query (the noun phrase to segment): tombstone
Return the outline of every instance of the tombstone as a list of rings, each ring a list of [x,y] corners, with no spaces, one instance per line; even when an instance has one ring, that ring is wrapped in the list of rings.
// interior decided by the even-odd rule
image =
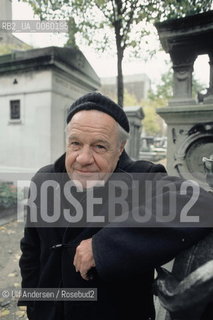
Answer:
[[[140,143],[141,138],[142,124],[141,122],[144,117],[144,114],[141,106],[132,106],[130,107],[125,107],[124,110],[125,111],[129,121],[130,127],[130,136],[126,146],[125,149],[128,154],[132,159],[137,160],[139,159]]]
[[[83,94],[93,91],[99,88],[100,82],[98,77],[82,53],[78,50],[70,48],[48,47],[46,48],[29,50],[27,51],[15,51],[8,55],[0,56],[0,136],[5,138],[0,138],[0,172],[35,172],[38,168],[54,161],[65,151],[65,134],[64,130],[66,122],[67,111],[71,103]]]
[[[168,139],[167,166],[169,174],[183,177],[183,178],[196,180],[204,188],[209,189],[207,182],[206,184],[204,169],[202,161],[203,156],[209,157],[213,149],[213,44],[212,40],[213,36],[213,10],[205,13],[178,19],[170,20],[156,24],[160,40],[165,51],[170,54],[173,65],[174,74],[173,87],[173,97],[170,101],[168,107],[158,109],[158,113],[166,122],[168,126]],[[194,62],[197,56],[203,54],[209,54],[210,78],[209,87],[205,96],[199,95],[199,102],[192,98],[192,75]]]
[[[158,110],[158,114],[165,120],[168,126],[168,146],[167,161],[169,174],[197,181],[201,186],[210,192],[212,185],[212,174],[206,173],[209,168],[212,169],[213,133],[213,46],[212,38],[213,36],[213,11],[180,19],[170,20],[156,24],[160,39],[165,51],[169,53],[173,64],[174,75],[173,86],[173,97],[169,103],[168,107]],[[165,308],[169,310],[170,314],[164,311],[160,307],[157,314],[157,320],[184,320],[188,319],[199,320],[209,320],[213,319],[212,301],[213,287],[213,231],[208,236],[192,247],[180,254],[175,260],[171,274],[161,268],[159,271],[159,277],[155,285],[156,292]],[[197,94],[199,99],[192,99],[192,76],[194,61],[199,54],[209,54],[210,63],[210,76],[209,87],[206,95]]]

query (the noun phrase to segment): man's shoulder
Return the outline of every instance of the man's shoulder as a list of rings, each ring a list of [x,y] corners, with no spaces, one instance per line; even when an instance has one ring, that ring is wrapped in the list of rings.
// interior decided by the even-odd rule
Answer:
[[[47,180],[51,178],[54,173],[54,164],[51,164],[44,166],[39,169],[34,175],[32,178],[32,181],[37,184],[37,183],[41,183],[45,180]]]
[[[54,171],[54,164],[48,164],[48,165],[41,167],[36,173],[36,174],[47,173],[53,173]]]
[[[63,155],[53,163],[42,167],[36,172],[32,180],[41,180],[45,179],[45,181],[48,177],[50,178],[53,176],[51,175],[61,174],[65,172],[64,160],[65,156],[66,155]]]
[[[132,162],[131,166],[130,164],[128,169],[132,172],[136,172],[140,173],[140,172],[144,173],[148,172],[152,172],[166,173],[166,171],[165,167],[161,164],[155,164],[149,161],[142,160],[138,160],[136,161],[132,161]]]
[[[119,168],[123,170],[128,172],[141,173],[166,173],[166,171],[165,167],[161,164],[155,164],[150,161],[142,160],[135,160],[131,159],[125,151],[124,151],[121,156],[119,166]]]

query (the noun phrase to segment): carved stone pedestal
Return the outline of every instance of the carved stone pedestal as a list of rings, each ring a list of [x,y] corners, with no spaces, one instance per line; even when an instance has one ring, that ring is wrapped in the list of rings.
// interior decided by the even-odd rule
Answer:
[[[211,160],[213,152],[213,40],[213,10],[209,12],[175,20],[170,20],[156,24],[161,43],[165,51],[169,53],[173,64],[174,75],[173,84],[173,97],[169,103],[169,106],[158,110],[158,114],[165,120],[168,126],[168,131],[167,166],[169,174],[184,177],[182,178],[196,180],[201,186],[209,190],[211,189],[206,180],[206,174],[203,161],[203,157],[207,158]],[[175,261],[172,274],[184,277],[203,263],[212,259],[212,246],[213,232],[209,236],[190,249],[186,252],[181,254]],[[206,95],[198,94],[198,101],[192,98],[192,79],[193,65],[197,56],[202,54],[208,54],[210,67],[210,76],[209,87]],[[182,314],[185,316],[172,319],[193,319],[206,320],[213,319],[212,308],[206,308],[205,300],[205,298],[200,304],[206,312],[200,316],[196,309],[196,303],[193,311],[193,315]],[[165,312],[165,308],[159,307],[157,310],[156,320],[171,320],[171,315]],[[202,293],[197,289],[197,297]],[[212,316],[206,317],[210,312]],[[171,301],[170,295],[167,302]]]
[[[193,179],[197,181],[204,187],[208,189],[205,177],[204,169],[202,161],[202,156],[209,157],[213,152],[213,54],[213,11],[180,19],[170,20],[156,24],[160,40],[165,51],[169,53],[173,64],[174,75],[173,80],[173,96],[168,107],[158,110],[158,114],[165,120],[168,126],[168,146],[167,161],[168,171],[170,175],[177,175],[187,179]],[[210,67],[210,79],[207,94],[203,95],[199,93],[199,97],[198,101],[192,98],[192,75],[194,62],[199,54],[208,54]]]
[[[186,179],[192,179],[197,181],[203,188],[210,189],[206,181],[206,175],[202,160],[203,156],[208,157],[213,153],[213,105],[208,105],[206,104],[201,106],[197,105],[193,106],[172,107],[164,108],[157,111],[166,122],[168,126],[167,133],[168,140],[167,159],[167,168],[170,175],[177,175]]]
[[[126,146],[125,149],[128,154],[132,159],[137,160],[139,159],[140,141],[141,138],[142,124],[141,122],[144,117],[144,113],[142,108],[139,106],[131,106],[129,107],[125,107],[124,110],[125,111],[129,121],[130,127],[130,136]]]

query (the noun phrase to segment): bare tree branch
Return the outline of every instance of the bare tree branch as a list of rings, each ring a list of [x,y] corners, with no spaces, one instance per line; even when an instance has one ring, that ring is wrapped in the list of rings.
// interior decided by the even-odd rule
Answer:
[[[123,31],[123,37],[122,35],[123,45],[123,49],[124,51],[127,46],[127,40],[130,29],[131,24],[132,26],[133,20],[133,19],[136,7],[137,7],[138,0],[136,0],[132,2],[130,8],[129,18]]]

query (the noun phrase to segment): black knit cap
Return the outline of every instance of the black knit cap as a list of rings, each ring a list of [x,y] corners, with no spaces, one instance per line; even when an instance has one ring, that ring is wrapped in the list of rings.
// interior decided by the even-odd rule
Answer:
[[[80,111],[85,110],[97,110],[106,113],[115,119],[116,123],[117,121],[121,127],[127,132],[129,132],[129,123],[126,114],[123,109],[109,98],[101,94],[96,92],[92,92],[85,95],[76,100],[70,107],[67,118],[67,123],[69,123],[74,114]]]

